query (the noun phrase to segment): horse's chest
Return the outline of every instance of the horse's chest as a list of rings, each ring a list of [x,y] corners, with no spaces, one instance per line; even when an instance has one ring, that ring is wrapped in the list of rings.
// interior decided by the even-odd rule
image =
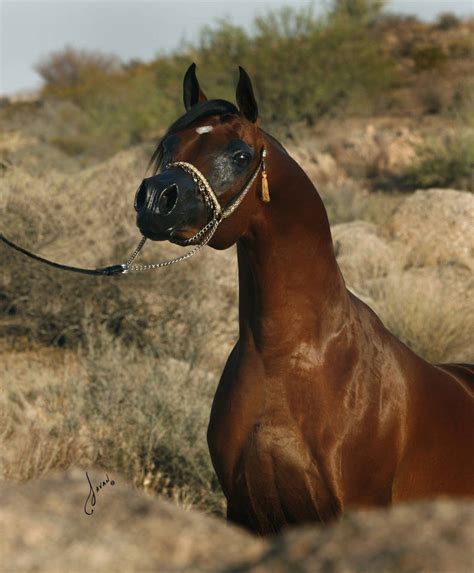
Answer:
[[[282,525],[304,521],[325,520],[337,513],[337,503],[320,470],[315,463],[299,432],[295,429],[258,422],[254,425],[238,460],[234,474],[232,499],[238,504],[245,520],[252,522],[260,531],[270,531],[279,529]]]

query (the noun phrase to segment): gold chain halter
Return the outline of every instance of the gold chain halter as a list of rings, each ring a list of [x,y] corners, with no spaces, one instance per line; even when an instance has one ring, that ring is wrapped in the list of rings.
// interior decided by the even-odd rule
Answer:
[[[202,172],[191,163],[180,161],[168,164],[165,169],[176,167],[183,169],[190,175],[201,193],[205,204],[211,212],[211,220],[191,238],[179,241],[179,245],[186,246],[197,240],[203,239],[193,249],[184,254],[164,262],[142,265],[132,265],[134,260],[142,249],[147,239],[143,236],[138,245],[126,263],[122,265],[123,273],[145,271],[165,267],[185,260],[198,253],[212,238],[221,222],[232,214],[240,205],[256,179],[261,168],[262,170],[262,197],[265,202],[270,201],[265,163],[266,151],[263,147],[260,161],[247,184],[230,202],[224,209],[220,206],[217,196],[209,182]]]

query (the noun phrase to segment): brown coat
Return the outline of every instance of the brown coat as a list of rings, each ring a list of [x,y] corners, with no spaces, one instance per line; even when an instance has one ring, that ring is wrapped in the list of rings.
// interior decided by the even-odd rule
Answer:
[[[260,533],[276,531],[286,524],[327,520],[337,516],[349,506],[377,506],[405,500],[446,495],[474,495],[474,370],[467,366],[435,366],[424,361],[386,330],[374,312],[347,290],[335,258],[326,211],[317,192],[304,172],[272,138],[262,134],[267,148],[271,203],[265,204],[255,198],[249,225],[238,241],[240,337],[227,363],[213,403],[207,439],[213,463],[228,501],[228,518]]]
[[[209,220],[209,212],[193,180],[174,162],[187,162],[204,174],[220,206],[228,206],[243,189],[251,189],[238,208],[219,226],[209,245],[220,250],[237,243],[239,270],[239,339],[228,360],[213,403],[208,432],[208,442],[213,464],[227,499],[229,519],[262,534],[275,531],[288,524],[332,519],[351,506],[377,507],[399,501],[445,495],[474,495],[474,380],[472,366],[437,366],[427,363],[386,330],[374,312],[347,290],[334,254],[326,211],[313,184],[277,141],[258,127],[258,110],[249,77],[241,68],[236,97],[240,109],[223,100],[208,100],[200,89],[193,64],[185,74],[183,99],[188,112],[171,126],[154,155],[157,167],[172,166],[144,182],[136,198],[137,223],[145,236],[177,242],[192,241]],[[249,176],[257,169],[264,148],[267,152],[267,168],[271,202],[262,201],[262,179],[248,187]]]

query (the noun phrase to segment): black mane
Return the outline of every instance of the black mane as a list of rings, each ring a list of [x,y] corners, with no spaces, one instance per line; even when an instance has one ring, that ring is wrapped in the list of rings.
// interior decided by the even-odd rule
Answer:
[[[168,136],[184,129],[188,127],[198,120],[206,117],[215,115],[238,114],[239,111],[235,105],[225,100],[216,99],[199,103],[194,106],[182,116],[173,123],[162,138],[152,156],[149,167],[153,165],[153,172],[156,174],[161,165],[163,152],[162,143]]]

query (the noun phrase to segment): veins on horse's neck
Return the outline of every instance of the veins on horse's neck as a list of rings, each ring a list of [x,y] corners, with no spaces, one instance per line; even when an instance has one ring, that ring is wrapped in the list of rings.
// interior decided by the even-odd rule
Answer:
[[[327,215],[321,199],[310,180],[294,160],[281,149],[268,141],[268,174],[271,202],[263,205],[254,216],[247,232],[238,242],[239,280],[239,318],[241,339],[252,337],[256,347],[287,345],[288,340],[300,340],[310,333],[313,342],[323,342],[325,338],[340,330],[350,310],[349,296],[335,258]]]

